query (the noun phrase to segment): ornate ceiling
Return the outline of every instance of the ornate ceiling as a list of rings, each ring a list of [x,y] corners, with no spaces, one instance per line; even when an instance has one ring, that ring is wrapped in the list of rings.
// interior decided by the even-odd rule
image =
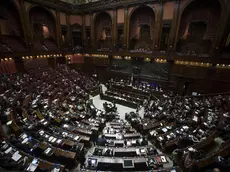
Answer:
[[[60,1],[66,2],[71,4],[75,4],[73,5],[78,4],[83,4],[93,2],[100,1],[98,0],[62,0]]]

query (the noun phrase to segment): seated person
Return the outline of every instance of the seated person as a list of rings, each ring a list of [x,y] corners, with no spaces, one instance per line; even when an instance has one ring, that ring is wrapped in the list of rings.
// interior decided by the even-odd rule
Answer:
[[[105,146],[105,145],[107,142],[104,135],[102,135],[99,139],[98,137],[97,144],[99,146]]]
[[[146,138],[144,136],[141,143],[142,146],[147,146],[148,144],[148,142]]]

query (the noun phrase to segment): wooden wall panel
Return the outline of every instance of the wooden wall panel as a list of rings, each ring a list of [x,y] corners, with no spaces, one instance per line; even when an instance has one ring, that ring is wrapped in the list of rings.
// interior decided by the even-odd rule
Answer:
[[[12,33],[11,32],[11,28],[10,28],[8,20],[6,20],[0,19],[1,33],[1,35],[11,35]]]
[[[166,2],[163,7],[163,19],[165,20],[169,20],[173,18],[174,8],[174,2]]]
[[[76,24],[82,25],[82,16],[78,15],[71,15],[70,18],[70,23],[71,25]]]
[[[124,23],[124,9],[118,9],[117,12],[117,23],[121,24]]]
[[[61,12],[60,15],[60,24],[63,25],[67,25],[66,18],[66,14]]]
[[[86,26],[90,26],[90,15],[89,14],[85,16],[85,24]]]

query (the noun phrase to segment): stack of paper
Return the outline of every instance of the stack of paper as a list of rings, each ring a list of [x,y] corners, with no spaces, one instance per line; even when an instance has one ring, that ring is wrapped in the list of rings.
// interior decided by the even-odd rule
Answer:
[[[12,147],[8,148],[5,152],[5,154],[7,154],[12,151]]]
[[[22,155],[19,154],[19,151],[18,151],[14,153],[12,157],[13,160],[17,162],[20,158],[21,160]]]

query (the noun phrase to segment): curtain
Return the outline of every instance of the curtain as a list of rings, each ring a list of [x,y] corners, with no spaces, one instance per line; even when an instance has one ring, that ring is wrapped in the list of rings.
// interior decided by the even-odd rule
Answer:
[[[189,34],[189,30],[190,24],[187,24],[185,31],[181,38],[181,39],[186,40]]]
[[[44,38],[50,38],[49,28],[48,27],[43,25],[43,32]]]
[[[131,35],[131,39],[136,38],[136,34],[138,33],[139,21],[139,19],[138,19],[130,26],[132,26]]]
[[[225,46],[226,47],[228,47],[230,43],[230,33],[229,33]]]

